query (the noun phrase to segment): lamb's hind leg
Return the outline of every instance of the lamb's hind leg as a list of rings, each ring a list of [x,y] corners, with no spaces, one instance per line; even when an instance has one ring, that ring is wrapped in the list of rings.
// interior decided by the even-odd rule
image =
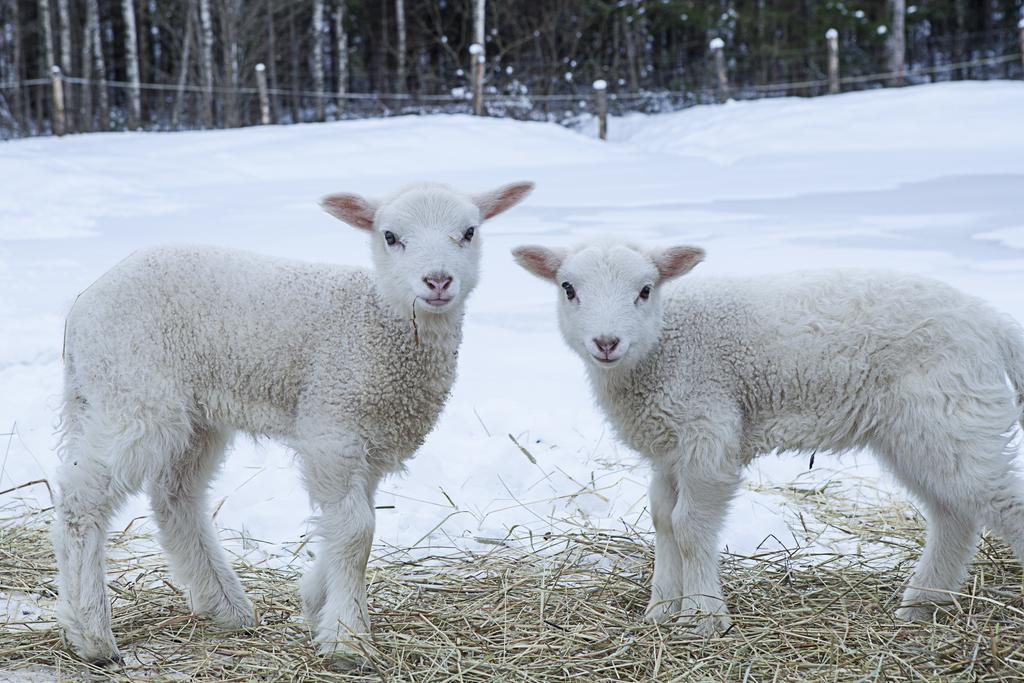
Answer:
[[[947,604],[953,601],[953,593],[961,591],[969,563],[976,550],[979,534],[979,526],[976,515],[965,506],[959,508],[951,508],[937,501],[931,496],[922,496],[927,523],[925,548],[901,600],[901,606],[896,613],[896,617],[907,620],[931,620],[938,605]]]
[[[934,391],[915,397],[908,412],[898,414],[890,434],[883,438],[877,450],[898,479],[922,502],[927,522],[925,548],[904,595],[896,616],[906,619],[931,620],[938,605],[952,603],[956,593],[962,592],[969,562],[976,551],[981,523],[988,523],[999,531],[1017,509],[1017,524],[1024,520],[1024,503],[1006,486],[1013,479],[1007,447],[1006,428],[1016,416],[1009,411],[1013,404],[1000,377],[998,382],[976,387],[971,393],[957,395],[957,410],[949,415],[945,408],[949,391],[936,398]]]
[[[253,608],[219,541],[209,510],[208,497],[209,483],[222,461],[228,438],[227,433],[211,428],[199,428],[194,433],[185,450],[168,458],[149,484],[151,503],[158,524],[160,541],[168,556],[173,574],[187,586],[192,609],[197,613],[209,616],[219,625],[230,628],[252,626],[255,622]]]
[[[118,660],[119,655],[111,629],[111,608],[106,591],[105,541],[111,520],[127,496],[137,491],[162,454],[157,445],[174,441],[172,432],[158,434],[152,427],[160,421],[137,416],[129,418],[88,405],[80,397],[74,396],[65,407],[62,463],[57,472],[58,495],[56,499],[53,538],[58,570],[59,597],[57,615],[67,641],[83,659],[94,661]]]
[[[53,530],[53,538],[58,569],[58,585],[59,593],[57,616],[69,645],[85,660],[95,662],[118,661],[120,657],[111,628],[111,608],[106,589],[106,570],[105,543],[110,522],[125,497],[125,491],[120,490],[105,461],[105,454],[84,448],[78,443],[68,448],[66,461],[59,467],[57,474],[59,492],[56,502],[56,518]]]

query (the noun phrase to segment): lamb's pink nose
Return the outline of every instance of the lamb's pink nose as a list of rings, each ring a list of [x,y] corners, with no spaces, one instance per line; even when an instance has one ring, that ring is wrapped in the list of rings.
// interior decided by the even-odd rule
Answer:
[[[620,341],[618,337],[601,336],[595,338],[593,340],[598,349],[607,357],[616,349]]]
[[[452,282],[452,277],[444,273],[434,273],[422,278],[424,282],[432,292],[441,293],[447,290]]]

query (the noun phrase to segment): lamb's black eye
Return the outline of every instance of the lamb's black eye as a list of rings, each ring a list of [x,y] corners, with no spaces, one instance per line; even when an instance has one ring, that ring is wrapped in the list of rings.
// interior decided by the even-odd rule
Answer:
[[[396,236],[390,231],[384,231],[384,237],[386,242],[390,247],[396,244],[397,240]]]
[[[470,227],[463,233],[463,239],[467,242],[471,241],[475,234],[475,227]]]
[[[575,289],[571,284],[567,282],[562,282],[561,286],[565,292],[568,300],[573,300],[576,296]]]
[[[645,301],[649,299],[651,292],[651,285],[645,285],[641,290],[639,294],[640,299]]]

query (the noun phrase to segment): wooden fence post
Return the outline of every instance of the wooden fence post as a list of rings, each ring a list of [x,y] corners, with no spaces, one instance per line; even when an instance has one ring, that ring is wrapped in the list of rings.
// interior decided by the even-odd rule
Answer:
[[[594,80],[592,86],[594,91],[596,108],[599,126],[599,138],[604,141],[607,137],[607,117],[608,113],[607,92],[607,83],[604,79]]]
[[[58,136],[64,136],[66,129],[66,125],[63,84],[62,72],[59,66],[53,65],[51,70],[52,90],[52,100],[53,110],[52,119],[53,133]]]
[[[709,46],[714,55],[715,65],[718,83],[718,99],[720,103],[727,102],[729,95],[729,90],[727,74],[724,51],[725,44],[723,39],[716,37],[710,41]]]
[[[473,96],[473,111],[474,115],[481,116],[483,113],[482,98],[483,94],[483,83],[485,60],[484,49],[482,45],[478,43],[474,43],[470,45],[469,50],[471,57],[471,65]]]
[[[840,90],[839,56],[838,37],[838,32],[835,28],[831,28],[826,31],[826,35],[828,54],[828,68],[829,94],[838,94]]]
[[[262,126],[271,124],[269,98],[267,90],[267,80],[265,66],[263,63],[257,63],[255,67],[259,96],[261,117]]]

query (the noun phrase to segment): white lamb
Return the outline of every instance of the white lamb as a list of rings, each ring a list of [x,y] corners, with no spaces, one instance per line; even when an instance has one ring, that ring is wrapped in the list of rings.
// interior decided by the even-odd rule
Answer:
[[[614,243],[558,250],[529,245],[513,251],[519,265],[559,286],[558,317],[566,343],[585,360],[594,395],[621,439],[650,460],[653,472],[648,499],[656,532],[656,557],[647,620],[660,622],[677,616],[706,636],[730,625],[718,582],[718,537],[744,468],[754,456],[777,450],[810,452],[868,447],[924,507],[928,522],[926,547],[897,613],[903,619],[927,619],[960,588],[983,523],[1002,536],[1024,561],[1024,488],[1011,462],[1014,456],[1009,444],[1024,401],[1024,340],[1019,327],[982,302],[931,279],[882,272],[860,271],[817,272],[738,279],[688,279],[668,288],[663,283],[690,270],[705,257],[701,248],[688,247],[648,250]]]
[[[288,261],[208,247],[151,249],[132,255],[80,295],[67,319],[62,457],[54,539],[59,570],[59,618],[69,642],[82,658],[97,661],[118,659],[105,588],[104,543],[110,519],[125,498],[145,486],[173,572],[187,586],[192,609],[232,628],[255,624],[254,609],[218,542],[207,500],[207,489],[234,431],[277,438],[295,451],[317,516],[318,555],[301,588],[305,616],[323,653],[351,660],[369,628],[364,574],[374,531],[374,494],[381,477],[399,471],[435,424],[453,384],[466,299],[477,283],[480,257],[479,223],[512,207],[531,191],[532,183],[518,183],[472,197],[432,183],[410,187],[379,203],[350,194],[328,195],[321,204],[333,216],[370,233],[375,270]]]

